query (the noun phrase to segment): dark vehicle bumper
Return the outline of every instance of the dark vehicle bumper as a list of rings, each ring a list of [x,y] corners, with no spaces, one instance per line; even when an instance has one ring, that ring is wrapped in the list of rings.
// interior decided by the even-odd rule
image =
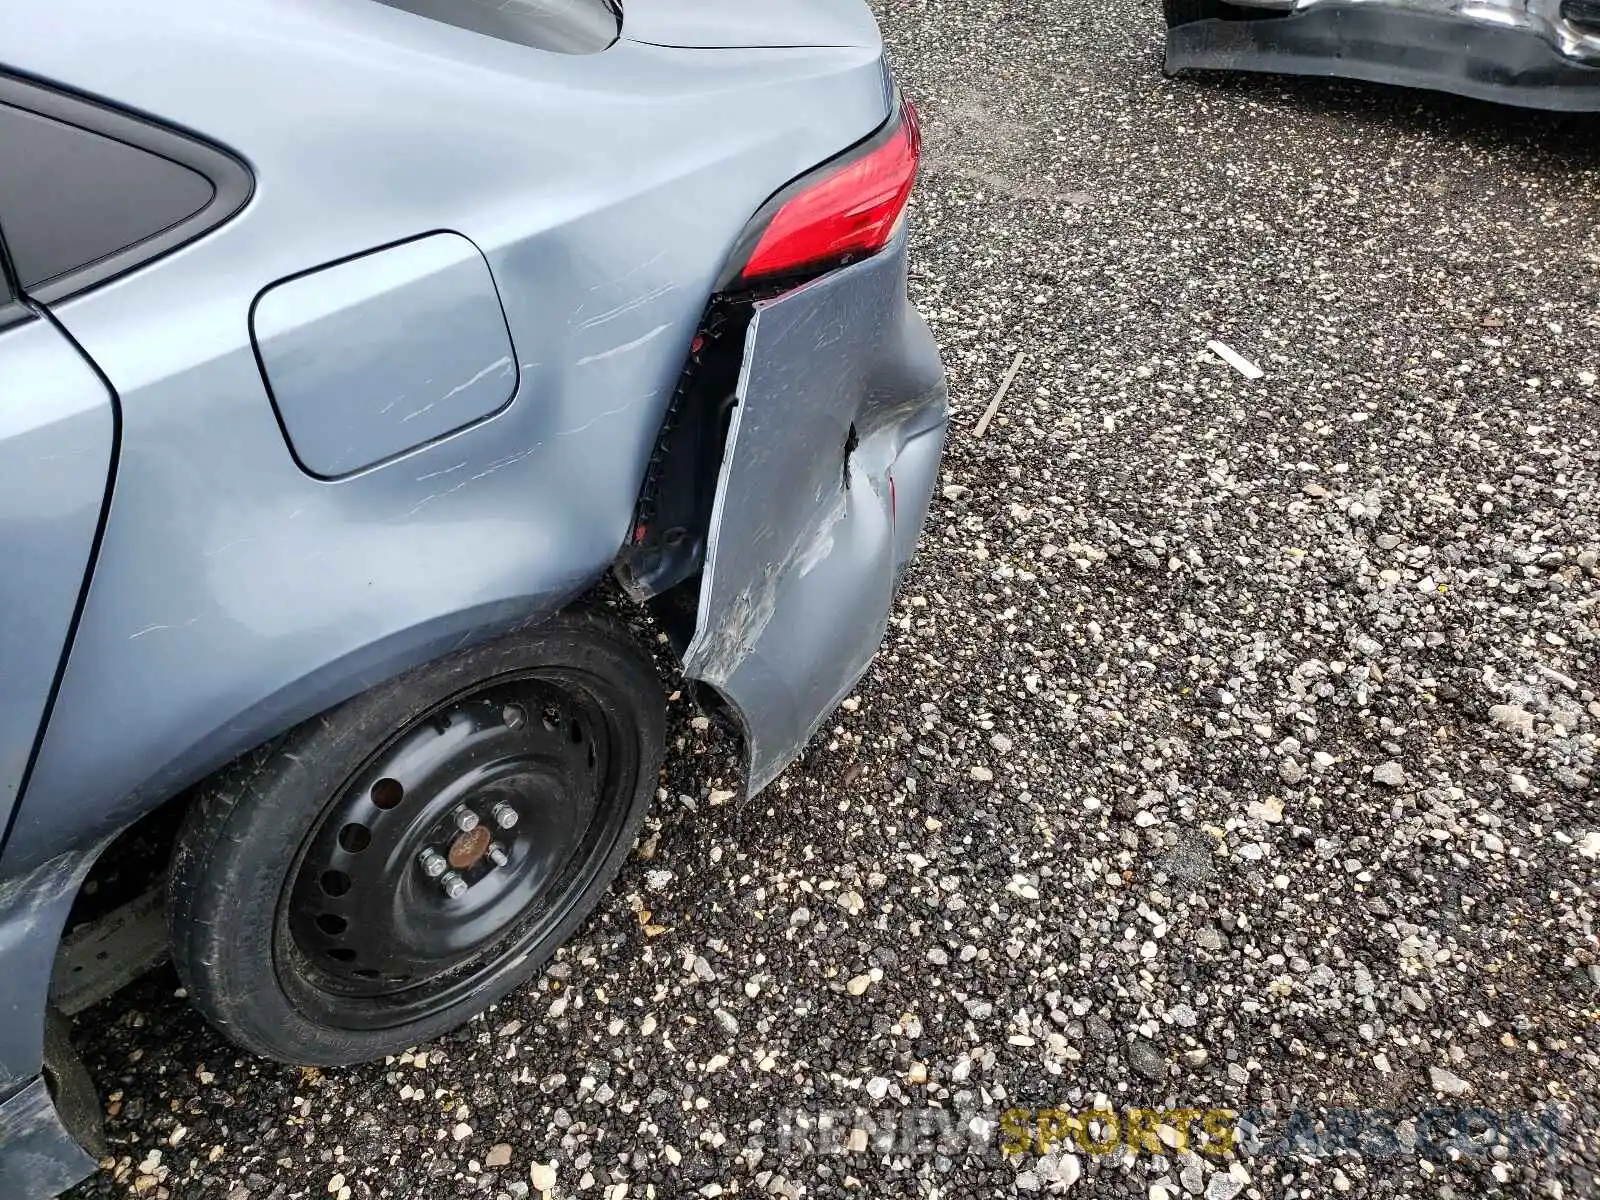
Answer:
[[[883,253],[757,305],[745,335],[743,362],[709,529],[695,632],[684,654],[685,675],[710,685],[730,703],[744,727],[751,795],[768,785],[795,756],[867,669],[884,635],[893,595],[920,534],[936,479],[948,419],[942,367],[930,332],[906,296],[906,252],[903,232]]]
[[[1560,0],[1531,0],[1525,5],[1487,5],[1465,12],[1442,0],[1300,0],[1291,7],[1243,8],[1249,19],[1213,19],[1178,25],[1168,32],[1166,66],[1169,73],[1191,70],[1229,70],[1337,77],[1435,90],[1485,100],[1556,111],[1600,111],[1600,37],[1566,17]]]

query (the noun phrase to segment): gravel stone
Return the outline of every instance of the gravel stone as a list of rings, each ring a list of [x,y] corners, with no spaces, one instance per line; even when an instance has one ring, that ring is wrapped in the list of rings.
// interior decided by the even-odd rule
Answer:
[[[1404,768],[1397,762],[1390,761],[1381,764],[1374,768],[1372,776],[1374,782],[1391,787],[1399,787],[1404,785],[1407,778]]]
[[[1165,1057],[1158,1048],[1146,1041],[1137,1039],[1129,1046],[1129,1059],[1135,1071],[1149,1080],[1156,1081],[1164,1080],[1168,1073],[1168,1065]]]
[[[1471,1084],[1445,1067],[1433,1066],[1429,1068],[1429,1083],[1435,1091],[1450,1097],[1459,1097],[1469,1095],[1472,1090]]]

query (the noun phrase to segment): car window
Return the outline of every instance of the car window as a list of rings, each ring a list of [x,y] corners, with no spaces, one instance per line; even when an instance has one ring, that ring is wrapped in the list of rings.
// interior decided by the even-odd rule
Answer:
[[[133,146],[23,109],[3,104],[0,113],[0,171],[0,208],[20,285],[28,291],[162,233],[205,208],[215,193],[210,182],[196,171]]]
[[[195,238],[237,212],[248,199],[254,181],[236,158],[192,137],[96,102],[11,77],[0,76],[0,218],[16,286],[31,298],[48,304],[121,274]]]
[[[494,38],[537,49],[570,54],[591,54],[605,49],[615,42],[620,29],[616,7],[607,0],[378,0],[388,6]]]

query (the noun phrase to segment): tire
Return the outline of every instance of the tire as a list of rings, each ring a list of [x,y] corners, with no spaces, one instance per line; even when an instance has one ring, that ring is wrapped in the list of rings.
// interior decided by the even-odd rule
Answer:
[[[303,725],[223,771],[202,789],[179,835],[170,872],[168,918],[174,964],[194,1004],[225,1036],[251,1052],[295,1064],[330,1066],[373,1060],[438,1037],[501,998],[531,976],[594,909],[630,851],[654,790],[664,747],[665,698],[652,661],[616,622],[593,614],[568,612],[534,629],[444,657],[371,689]]]

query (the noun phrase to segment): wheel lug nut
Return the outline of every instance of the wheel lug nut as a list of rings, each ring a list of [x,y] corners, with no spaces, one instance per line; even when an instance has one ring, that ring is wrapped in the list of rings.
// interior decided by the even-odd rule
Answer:
[[[506,851],[497,843],[491,843],[486,853],[488,858],[493,862],[496,867],[504,867],[509,860]]]
[[[494,805],[490,814],[495,824],[502,830],[508,830],[514,827],[519,819],[517,811],[507,803],[501,802]]]
[[[469,833],[476,829],[480,822],[478,815],[469,808],[463,806],[454,811],[452,819],[454,825],[461,833]]]
[[[526,712],[520,705],[508,704],[502,708],[502,721],[509,728],[515,730],[521,728],[526,722]]]
[[[451,899],[459,898],[467,890],[468,884],[459,874],[453,871],[448,871],[440,879],[441,885],[447,897]]]
[[[422,850],[418,860],[423,871],[430,878],[438,878],[444,874],[448,865],[444,857],[434,850],[430,848]]]

